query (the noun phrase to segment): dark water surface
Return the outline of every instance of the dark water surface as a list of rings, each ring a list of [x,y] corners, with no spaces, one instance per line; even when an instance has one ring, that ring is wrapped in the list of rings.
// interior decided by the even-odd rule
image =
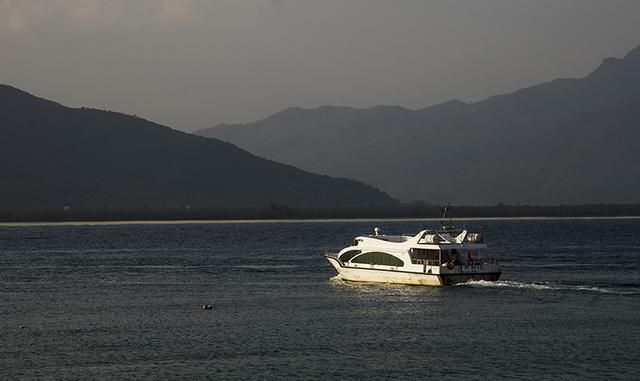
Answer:
[[[369,233],[375,225],[390,233],[416,232],[421,228],[437,227],[431,222],[325,222],[291,223],[0,227],[0,379],[317,379],[640,379],[640,220],[636,219],[473,221],[466,225],[484,231],[492,253],[502,261],[503,279],[495,284],[478,283],[441,288],[346,283],[330,279],[336,274],[320,255],[327,249],[339,250],[358,234]],[[201,310],[202,303],[211,303],[213,310]]]

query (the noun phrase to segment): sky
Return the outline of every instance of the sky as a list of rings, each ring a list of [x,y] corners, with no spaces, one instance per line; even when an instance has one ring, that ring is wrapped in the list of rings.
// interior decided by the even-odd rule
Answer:
[[[279,0],[0,0],[0,82],[73,107],[83,106],[134,114],[180,130],[191,131],[224,123],[243,123],[260,119],[289,107],[315,107],[323,105],[340,105],[364,108],[381,104],[420,108],[454,99],[470,102],[561,77],[582,77],[594,69],[606,57],[619,57],[640,44],[640,1],[631,0]]]

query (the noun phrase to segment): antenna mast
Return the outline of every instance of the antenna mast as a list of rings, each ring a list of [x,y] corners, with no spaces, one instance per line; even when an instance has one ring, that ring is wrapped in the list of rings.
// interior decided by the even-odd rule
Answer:
[[[446,228],[445,220],[449,209],[450,207],[450,201],[442,210],[443,214],[441,220],[441,226],[444,228]]]

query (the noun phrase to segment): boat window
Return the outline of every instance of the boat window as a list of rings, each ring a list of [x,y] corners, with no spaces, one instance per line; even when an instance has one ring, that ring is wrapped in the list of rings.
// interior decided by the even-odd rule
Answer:
[[[437,266],[441,264],[440,254],[440,250],[426,249],[412,248],[410,252],[412,263],[417,264],[425,264],[433,266],[433,265]]]
[[[353,258],[355,256],[361,253],[361,250],[351,250],[344,253],[340,256],[340,260],[343,262],[347,262]]]
[[[353,241],[352,246],[358,246],[358,240],[357,239]]]
[[[414,248],[412,249],[411,250],[411,254],[412,258],[433,261],[439,261],[440,257],[440,253],[439,250],[427,249],[420,249]]]
[[[386,253],[378,252],[369,252],[356,257],[351,261],[354,263],[360,263],[382,265],[391,266],[395,266],[399,267],[404,266],[404,262],[398,258],[392,255]]]

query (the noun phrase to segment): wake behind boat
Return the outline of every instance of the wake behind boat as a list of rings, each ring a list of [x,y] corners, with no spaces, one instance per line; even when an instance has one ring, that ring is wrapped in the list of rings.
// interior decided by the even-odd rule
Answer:
[[[384,235],[375,227],[373,235],[361,236],[356,237],[350,246],[337,253],[325,253],[326,258],[344,280],[353,281],[391,283],[417,285],[439,286],[466,282],[472,280],[498,281],[501,271],[496,262],[483,259],[483,252],[487,247],[480,233],[472,233],[466,230],[443,225],[441,230],[423,230],[415,235]]]

